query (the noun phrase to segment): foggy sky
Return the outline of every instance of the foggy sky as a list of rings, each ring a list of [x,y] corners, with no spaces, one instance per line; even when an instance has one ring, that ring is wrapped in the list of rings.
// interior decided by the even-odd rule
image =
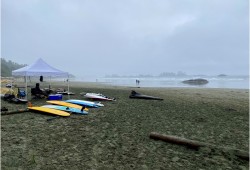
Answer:
[[[174,0],[56,0],[2,0],[1,9],[1,56],[6,59],[14,61],[20,64],[31,64],[40,57],[52,66],[80,77],[89,76],[103,76],[109,74],[130,75],[147,74],[158,75],[162,72],[173,72],[182,71],[188,74],[205,74],[209,75],[226,74],[248,74],[249,40],[249,7],[248,0]]]

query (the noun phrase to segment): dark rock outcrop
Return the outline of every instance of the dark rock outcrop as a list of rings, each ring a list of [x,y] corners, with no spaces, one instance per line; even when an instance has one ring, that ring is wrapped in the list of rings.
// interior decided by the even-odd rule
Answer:
[[[203,85],[209,83],[209,81],[205,79],[192,79],[183,81],[181,82],[185,84],[196,85]]]

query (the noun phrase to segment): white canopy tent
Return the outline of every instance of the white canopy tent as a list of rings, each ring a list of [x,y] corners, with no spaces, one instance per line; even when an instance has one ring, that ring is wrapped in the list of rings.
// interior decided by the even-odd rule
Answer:
[[[12,76],[24,76],[26,80],[26,95],[27,93],[27,77],[30,76],[35,76],[52,77],[65,77],[69,78],[69,76],[68,72],[65,72],[57,69],[49,65],[43,60],[40,58],[32,64],[16,70],[12,71]],[[69,80],[68,82],[68,92],[69,90]],[[27,94],[26,97],[27,99]]]

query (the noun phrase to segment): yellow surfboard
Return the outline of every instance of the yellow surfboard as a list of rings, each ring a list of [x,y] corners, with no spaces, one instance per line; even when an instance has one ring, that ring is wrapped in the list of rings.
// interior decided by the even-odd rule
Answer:
[[[82,109],[82,106],[70,103],[62,101],[54,100],[50,100],[52,101],[45,101],[51,104],[54,104],[64,106],[73,108]],[[90,109],[86,108],[85,107],[84,111],[88,111]]]
[[[70,116],[70,113],[63,111],[49,108],[41,107],[28,107],[29,110],[41,111],[42,112],[53,114],[61,116]]]

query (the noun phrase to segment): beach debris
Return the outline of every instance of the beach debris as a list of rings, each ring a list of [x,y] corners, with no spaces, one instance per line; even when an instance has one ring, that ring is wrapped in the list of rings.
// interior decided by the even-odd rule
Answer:
[[[75,93],[67,91],[63,91],[65,92],[57,92],[57,94],[68,95],[75,95]]]
[[[9,83],[5,85],[7,86],[5,87],[10,88],[14,86],[10,83]]]
[[[16,104],[25,104],[29,101],[28,100],[19,98],[13,98],[10,100],[8,101]]]
[[[57,116],[53,117],[46,120],[49,121],[54,120],[60,117],[61,116]]]
[[[208,80],[199,78],[200,79],[193,79],[182,81],[182,83],[192,85],[203,85],[209,83],[209,81]]]
[[[15,98],[15,95],[13,94],[4,94],[3,99],[3,100],[8,101],[9,101],[13,98]]]
[[[57,88],[56,92],[62,92],[67,91],[63,88]]]
[[[32,107],[32,103],[30,102],[28,102],[28,107]]]
[[[232,111],[236,112],[237,110],[233,108],[226,108],[227,111]]]
[[[14,94],[6,94],[3,96],[3,100],[7,101],[11,103],[20,104],[24,104],[28,102],[26,99],[18,98],[16,98]]]
[[[9,110],[7,109],[9,108],[3,107],[1,107],[1,112],[4,111],[4,112]]]
[[[249,154],[248,152],[236,149],[227,147],[221,147],[206,143],[193,140],[191,140],[174,136],[170,135],[165,135],[154,132],[151,132],[149,136],[149,137],[153,139],[160,140],[171,143],[181,145],[183,145],[193,149],[198,149],[201,147],[208,147],[223,150],[221,151],[233,153],[234,155],[240,158],[245,160],[249,160]]]
[[[115,101],[116,99],[115,98],[111,98],[107,96],[100,93],[84,93],[86,94],[81,93],[80,94],[85,96],[83,97],[93,100],[98,100],[111,101]]]
[[[16,114],[27,112],[30,110],[28,109],[19,109],[19,110],[7,112],[1,113],[1,116],[7,115]]]
[[[57,94],[68,95],[74,95],[75,93],[67,91],[66,90],[62,88],[58,88],[56,91]]]
[[[146,95],[141,94],[136,92],[133,90],[132,90],[130,95],[129,98],[136,99],[141,99],[156,100],[164,100],[161,98],[152,96]]]

